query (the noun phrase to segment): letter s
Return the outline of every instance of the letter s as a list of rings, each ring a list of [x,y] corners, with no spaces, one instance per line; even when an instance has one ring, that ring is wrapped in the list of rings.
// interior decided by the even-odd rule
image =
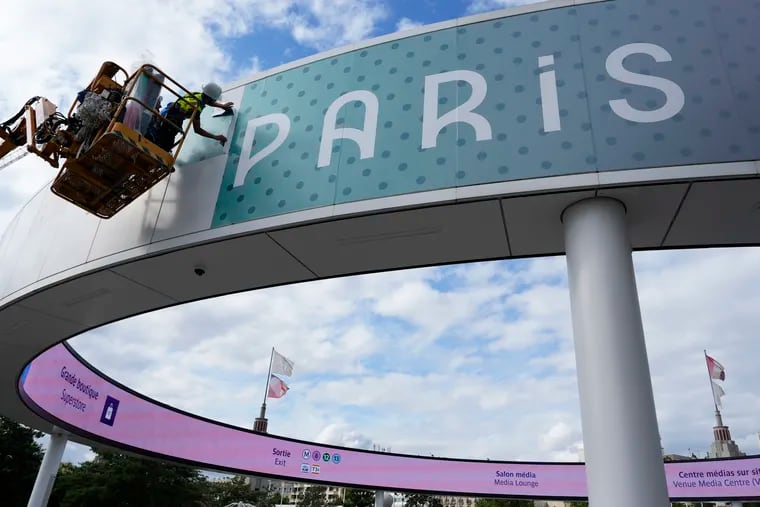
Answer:
[[[674,82],[664,78],[637,73],[626,70],[623,65],[624,58],[634,54],[645,54],[651,56],[657,62],[669,62],[673,59],[666,49],[655,44],[647,43],[631,43],[623,46],[613,51],[606,60],[606,69],[611,77],[623,83],[656,89],[665,94],[666,98],[665,104],[660,108],[649,111],[640,110],[632,107],[626,99],[617,99],[608,101],[614,113],[626,120],[641,123],[652,123],[670,119],[681,111],[685,103],[685,96],[683,90]]]

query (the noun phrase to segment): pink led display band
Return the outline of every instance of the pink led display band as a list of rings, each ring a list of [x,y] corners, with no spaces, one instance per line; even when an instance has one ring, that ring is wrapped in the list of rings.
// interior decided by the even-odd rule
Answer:
[[[19,392],[29,407],[40,415],[71,431],[111,445],[213,469],[246,472],[298,481],[317,481],[326,483],[377,488],[393,491],[423,491],[447,494],[496,495],[536,498],[585,498],[587,494],[584,464],[481,461],[423,457],[356,450],[266,435],[226,425],[188,414],[150,400],[117,385],[93,369],[62,343],[47,350],[29,364],[19,379]],[[670,497],[676,499],[741,499],[760,498],[760,456],[739,459],[672,462],[665,465]]]

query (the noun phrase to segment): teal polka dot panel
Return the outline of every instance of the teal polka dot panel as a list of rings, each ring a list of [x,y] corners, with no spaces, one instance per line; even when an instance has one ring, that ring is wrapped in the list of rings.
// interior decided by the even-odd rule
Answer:
[[[309,63],[245,85],[234,126],[213,222],[215,227],[284,213],[356,201],[455,187],[562,175],[715,162],[760,159],[760,78],[755,30],[760,20],[760,0],[691,0],[617,0],[556,9],[462,25],[371,46]],[[192,162],[215,155],[217,148],[193,137],[187,154]]]
[[[637,0],[632,2],[615,2],[594,5],[587,9],[577,10],[585,50],[584,63],[596,153],[600,170],[690,164],[742,159],[749,156],[752,146],[730,78],[722,58],[722,49],[714,28],[709,2],[689,0]],[[655,87],[628,84],[609,75],[609,50],[629,44],[646,42],[641,52],[626,56],[622,62],[626,70],[647,77],[657,76]],[[679,101],[678,88],[682,93],[683,106],[672,117],[650,122],[623,120],[612,108],[610,102],[623,98],[634,109],[647,112],[662,110]],[[754,10],[751,2],[729,2],[732,6],[741,4]],[[670,87],[674,92],[664,93]]]
[[[760,145],[760,38],[757,31],[760,26],[760,0],[750,1],[748,6],[737,9],[734,4],[719,0],[709,0],[708,5],[709,18],[715,29],[721,58],[726,72],[726,76],[734,94],[739,116],[746,123],[749,142],[754,146]]]
[[[437,138],[436,148],[422,149],[421,144],[425,81],[424,76],[455,70],[450,54],[457,46],[455,31],[440,31],[400,41],[391,42],[359,51],[354,62],[354,86],[372,92],[378,100],[378,117],[374,156],[362,158],[357,142],[342,142],[336,193],[336,203],[340,203],[397,194],[446,188],[454,185],[454,173],[457,166],[457,125],[453,124],[442,129]],[[454,110],[458,103],[456,82],[442,83],[437,90],[436,110],[438,115]],[[368,108],[362,102],[353,102],[345,107],[345,127],[362,129]]]
[[[459,124],[456,184],[463,185],[595,171],[596,165],[592,157],[594,152],[584,82],[581,53],[576,19],[565,10],[552,10],[546,12],[486,22],[458,28],[457,60],[462,67],[483,75],[488,85],[488,93],[480,109],[492,126],[492,138],[487,141],[477,141],[474,131],[465,124]],[[542,110],[541,75],[549,76],[553,73],[552,85],[557,95],[556,118],[559,122],[556,130],[545,131]],[[538,59],[548,55],[548,62],[541,66]],[[470,91],[460,86],[461,93],[466,96]]]
[[[332,162],[326,167],[317,167],[317,159],[325,109],[347,89],[347,84],[333,78],[337,68],[350,67],[355,55],[348,54],[329,60],[325,60],[246,85],[230,145],[228,158],[214,218],[215,223],[232,223],[294,211],[334,204],[337,170],[340,157],[341,142],[337,142],[332,148]],[[341,111],[336,122],[342,122],[345,111]],[[257,120],[262,120],[258,126],[253,126]],[[269,122],[269,117],[279,121]]]

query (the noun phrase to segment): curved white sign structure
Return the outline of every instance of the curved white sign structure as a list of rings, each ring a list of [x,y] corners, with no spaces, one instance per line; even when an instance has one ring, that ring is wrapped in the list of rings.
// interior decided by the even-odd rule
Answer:
[[[760,245],[760,101],[754,28],[760,24],[760,4],[753,0],[553,0],[546,3],[460,19],[321,54],[267,72],[227,90],[222,100],[236,102],[235,116],[202,120],[210,131],[228,131],[229,147],[198,137],[188,138],[179,170],[109,221],[100,220],[42,190],[12,222],[0,241],[0,400],[1,414],[42,429],[61,424],[86,442],[98,441],[215,468],[394,489],[540,497],[585,497],[585,473],[581,465],[492,463],[382,455],[268,437],[206,421],[154,403],[109,382],[57,343],[115,320],[203,298],[252,289],[351,274],[437,264],[565,253],[561,212],[575,202],[604,195],[624,203],[633,249]],[[667,464],[669,493],[675,498],[760,498],[760,462],[749,459]]]

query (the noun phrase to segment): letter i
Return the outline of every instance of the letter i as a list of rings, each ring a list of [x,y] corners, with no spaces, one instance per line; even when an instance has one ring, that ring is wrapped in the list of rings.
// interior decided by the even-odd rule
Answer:
[[[550,70],[540,72],[540,86],[544,132],[553,132],[561,130],[561,124],[559,110],[558,95],[556,83],[556,74],[553,68]],[[538,57],[538,64],[540,70],[554,65],[554,55],[547,55]]]

